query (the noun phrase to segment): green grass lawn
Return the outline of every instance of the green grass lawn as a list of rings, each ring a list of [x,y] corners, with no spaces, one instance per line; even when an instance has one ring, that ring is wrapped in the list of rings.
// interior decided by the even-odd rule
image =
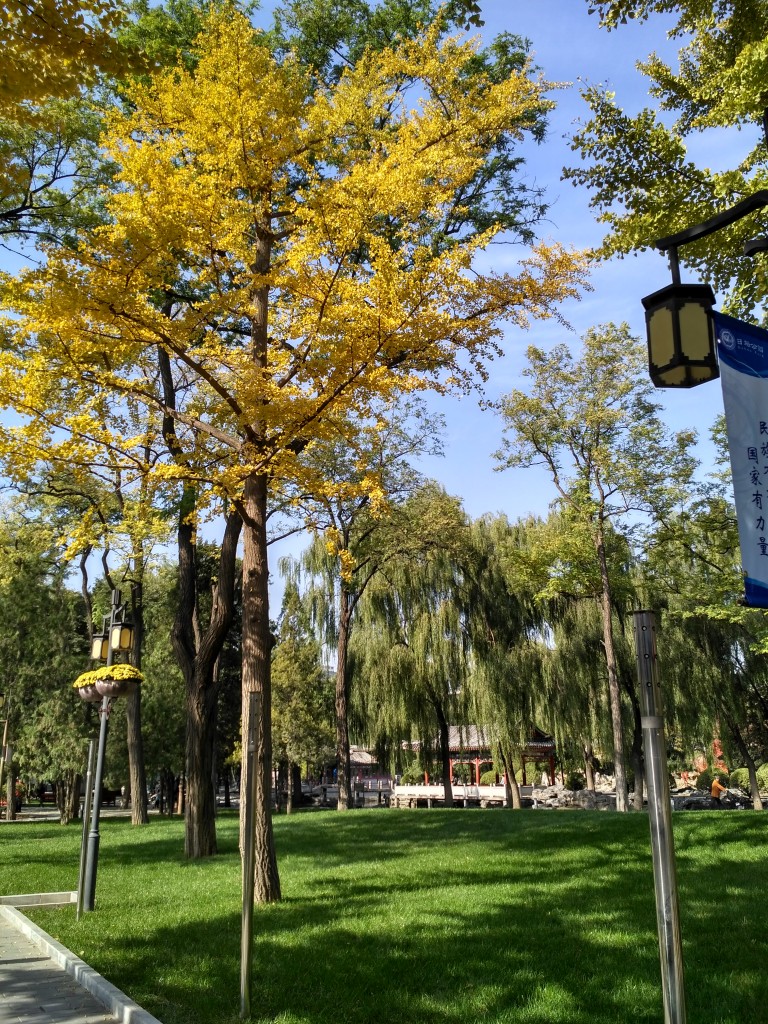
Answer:
[[[648,821],[644,815],[577,812],[446,810],[400,811],[379,809],[338,814],[329,811],[276,818],[275,829],[284,898],[281,904],[257,908],[254,918],[253,1020],[298,1024],[593,1024],[663,1020]],[[221,1024],[238,1021],[241,905],[236,819],[222,816],[219,825],[220,855],[205,862],[184,862],[182,822],[155,819],[142,830],[116,819],[102,819],[96,910],[76,921],[74,907],[29,913],[35,921],[166,1024]],[[749,812],[687,812],[674,816],[686,979],[689,1024],[768,1024],[768,848],[764,842],[768,816]],[[39,824],[4,826],[0,832],[0,876],[4,893],[75,889],[81,828]]]

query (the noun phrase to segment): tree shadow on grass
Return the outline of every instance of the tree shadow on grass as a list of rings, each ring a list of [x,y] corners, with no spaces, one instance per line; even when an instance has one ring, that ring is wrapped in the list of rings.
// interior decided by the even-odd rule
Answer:
[[[275,828],[285,901],[255,909],[253,1019],[301,1024],[480,1024],[602,1024],[661,1020],[661,992],[647,817],[572,813],[514,815],[432,811],[316,816],[276,819]],[[88,924],[96,953],[88,962],[167,1024],[228,1024],[238,1019],[240,943],[239,882],[235,820],[223,829],[231,854],[186,867],[181,896],[152,891],[152,857],[131,860],[137,840],[131,839],[104,864],[104,914]],[[767,1021],[768,994],[762,902],[768,873],[768,858],[762,852],[763,818],[745,813],[737,820],[675,815],[689,1019],[716,1024]],[[116,911],[130,877],[134,885],[136,914],[118,918]],[[62,911],[62,941],[74,932],[70,912]],[[738,944],[723,966],[721,951],[734,938]],[[154,856],[173,840],[151,841]]]

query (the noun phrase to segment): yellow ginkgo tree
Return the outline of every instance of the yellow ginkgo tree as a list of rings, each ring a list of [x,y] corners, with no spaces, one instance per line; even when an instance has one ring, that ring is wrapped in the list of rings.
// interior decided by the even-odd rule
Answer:
[[[126,10],[118,0],[9,0],[0,1],[0,36],[3,46],[3,62],[0,74],[0,116],[25,119],[30,109],[24,105],[53,97],[68,98],[78,95],[82,86],[93,82],[100,72],[123,73],[129,65],[116,40],[116,31],[126,20]]]
[[[173,454],[152,469],[170,480],[194,481],[199,493],[224,496],[238,508],[243,522],[243,730],[248,730],[249,693],[261,692],[256,892],[260,901],[280,898],[270,818],[270,648],[266,519],[269,489],[306,483],[303,456],[344,418],[368,417],[377,402],[397,393],[468,388],[484,376],[486,361],[498,353],[504,320],[523,327],[530,316],[546,317],[583,282],[581,258],[554,244],[530,249],[511,272],[481,271],[477,258],[497,234],[492,228],[447,246],[435,245],[435,230],[502,133],[520,135],[543,103],[542,87],[525,68],[497,82],[470,74],[476,47],[460,39],[442,40],[438,25],[383,52],[367,54],[334,85],[320,88],[292,58],[277,60],[245,18],[231,11],[212,15],[200,40],[197,68],[165,71],[130,89],[130,106],[112,115],[103,146],[117,168],[113,187],[104,194],[107,222],[83,238],[76,251],[50,251],[46,267],[5,282],[4,303],[11,311],[0,358],[2,400],[32,408],[42,388],[60,408],[45,410],[49,421],[67,415],[73,432],[103,431],[97,415],[102,400],[155,407],[173,426]],[[84,392],[96,395],[73,414],[69,399]],[[50,381],[73,382],[56,397]]]

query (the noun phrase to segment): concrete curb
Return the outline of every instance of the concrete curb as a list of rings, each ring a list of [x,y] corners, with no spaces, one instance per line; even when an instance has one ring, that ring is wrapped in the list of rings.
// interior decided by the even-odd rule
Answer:
[[[159,1020],[150,1014],[95,971],[81,959],[55,940],[14,907],[3,905],[0,909],[0,915],[38,947],[47,956],[60,967],[124,1024],[162,1024]]]

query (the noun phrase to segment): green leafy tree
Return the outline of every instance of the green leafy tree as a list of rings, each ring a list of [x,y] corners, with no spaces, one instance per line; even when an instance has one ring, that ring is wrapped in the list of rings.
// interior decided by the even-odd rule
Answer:
[[[604,256],[622,255],[649,247],[656,240],[703,221],[768,185],[768,153],[764,133],[768,94],[765,87],[766,39],[768,35],[768,4],[763,0],[612,0],[589,3],[609,30],[632,18],[643,20],[663,13],[673,17],[672,35],[680,40],[679,67],[675,70],[654,54],[638,64],[657,103],[632,116],[623,109],[621,99],[604,86],[591,86],[583,92],[592,116],[572,139],[582,163],[565,171],[569,178],[592,191],[591,204],[608,230],[601,251]],[[728,228],[679,250],[681,259],[718,292],[729,292],[729,309],[740,318],[763,317],[761,307],[767,292],[765,261],[738,259],[745,241],[764,234],[765,216],[758,211]],[[697,151],[734,154],[731,165],[715,170],[696,162],[688,152],[688,140],[695,140]],[[728,131],[728,146],[723,145],[723,130]],[[700,142],[711,138],[711,146]]]
[[[311,582],[306,595],[324,643],[336,648],[336,750],[339,810],[347,810],[352,804],[348,709],[351,681],[348,652],[358,602],[369,585],[393,558],[417,554],[438,544],[444,530],[453,528],[454,509],[439,500],[438,492],[427,484],[407,461],[426,451],[440,452],[437,436],[442,421],[427,414],[424,405],[416,399],[383,405],[369,423],[361,424],[352,437],[347,429],[342,438],[316,447],[307,460],[318,475],[333,486],[315,490],[316,497],[301,498],[296,501],[316,538],[301,560],[301,574]]]
[[[300,794],[300,767],[325,764],[334,754],[334,712],[333,683],[321,662],[321,648],[314,636],[297,588],[290,581],[286,587],[278,630],[278,639],[272,654],[273,704],[273,743],[274,757],[279,767],[278,792],[287,791],[287,811],[291,811],[296,796]]]
[[[446,806],[452,806],[452,784],[450,768],[449,731],[451,724],[465,724],[466,691],[465,684],[469,669],[470,646],[462,600],[463,573],[457,555],[466,540],[466,528],[458,502],[447,495],[435,493],[432,500],[445,505],[455,515],[453,528],[443,528],[439,544],[392,559],[370,583],[359,604],[359,619],[351,640],[354,716],[364,729],[369,745],[389,748],[391,754],[401,749],[403,743],[418,740],[427,764],[437,755],[445,791]]]
[[[627,576],[612,574],[608,546],[612,523],[628,525],[640,515],[655,520],[669,515],[681,501],[695,466],[689,453],[694,437],[690,431],[671,436],[659,417],[659,407],[652,400],[642,347],[625,326],[609,325],[589,331],[583,340],[583,351],[576,357],[562,344],[547,354],[533,347],[528,350],[529,366],[522,372],[531,380],[530,392],[513,391],[502,402],[506,441],[497,456],[501,468],[543,465],[551,477],[563,530],[556,539],[548,579],[540,594],[544,597],[566,592],[598,600],[601,610],[612,727],[618,810],[628,810],[619,668],[614,639],[613,610],[616,593]]]
[[[56,782],[62,822],[66,822],[77,813],[78,783],[85,765],[88,733],[88,712],[71,686],[87,655],[87,641],[82,604],[76,593],[66,588],[66,565],[61,548],[44,522],[25,518],[16,510],[6,508],[0,526],[0,619],[3,625],[0,635],[0,670],[9,718],[9,743],[15,752],[9,771],[21,770],[25,775]]]

